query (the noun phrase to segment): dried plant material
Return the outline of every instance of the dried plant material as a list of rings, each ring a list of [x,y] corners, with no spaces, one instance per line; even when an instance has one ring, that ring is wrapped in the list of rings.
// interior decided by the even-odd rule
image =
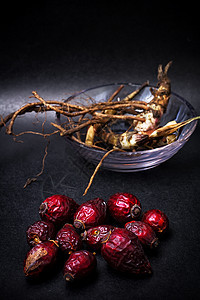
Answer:
[[[128,95],[122,100],[126,101],[129,101],[133,99],[142,89],[148,85],[149,85],[149,81],[148,81],[144,83],[140,88]]]
[[[91,146],[94,144],[94,139],[97,128],[101,125],[94,124],[96,125],[90,125],[87,131],[86,137],[85,140],[85,144]]]
[[[90,125],[87,131],[86,137],[85,139],[85,143],[86,145],[90,145],[90,146],[94,144],[94,140],[96,132],[101,125],[102,124],[96,124],[94,125]],[[110,97],[107,101],[108,103],[113,101],[113,100],[119,93],[124,87],[124,85],[120,85],[120,86]],[[105,110],[105,113],[112,114],[113,114],[114,111],[112,110]],[[104,121],[106,122],[105,118]]]
[[[124,87],[124,85],[120,85],[118,89],[113,93],[107,101],[108,102],[112,102],[114,99],[120,92]]]
[[[45,148],[45,152],[42,162],[42,168],[40,172],[34,177],[32,178],[28,178],[24,186],[25,189],[29,184],[30,184],[38,179],[38,177],[42,175],[44,171],[44,166],[46,157],[48,154],[48,147],[50,142],[49,140]]]
[[[159,128],[153,132],[150,136],[150,137],[154,138],[152,137],[168,136],[175,132],[176,131],[180,128],[196,120],[200,119],[200,116],[196,116],[198,117],[191,118],[185,121],[178,123],[177,123],[174,121],[168,123],[164,126],[160,128]]]
[[[7,134],[11,135],[15,141],[20,142],[17,138],[25,134],[34,134],[45,138],[49,138],[57,133],[61,136],[66,136],[87,147],[102,150],[105,152],[104,156],[97,166],[93,174],[85,191],[84,195],[86,194],[92,182],[104,159],[111,153],[115,151],[133,151],[154,149],[174,142],[178,138],[177,130],[182,127],[200,118],[197,117],[178,123],[174,121],[159,128],[161,118],[165,112],[171,95],[171,83],[168,77],[168,70],[172,62],[169,62],[164,68],[160,64],[158,68],[158,81],[157,88],[149,88],[152,95],[152,100],[148,103],[144,101],[134,99],[149,82],[147,81],[136,90],[124,97],[119,98],[120,92],[123,91],[124,85],[120,85],[107,100],[99,102],[87,95],[87,99],[83,99],[86,104],[80,103],[72,104],[70,100],[74,100],[75,96],[71,96],[66,100],[61,101],[51,100],[46,100],[39,95],[35,90],[30,98],[34,98],[34,102],[28,103],[24,105],[14,112],[4,117],[0,116],[0,127],[5,128]],[[42,125],[41,132],[37,132],[31,130],[18,133],[14,133],[14,125],[17,117],[30,112],[44,113],[45,117]],[[59,118],[62,115],[65,120],[61,123],[50,122],[55,131],[45,133],[44,127],[47,121],[47,115],[49,111],[54,111]],[[41,171],[34,177],[28,179],[24,187],[37,180],[44,170],[44,165],[47,154],[48,142],[43,159]],[[117,132],[112,128],[123,123],[124,132]]]
[[[87,193],[92,183],[94,178],[102,164],[106,157],[111,153],[115,151],[123,151],[123,150],[115,148],[111,150],[107,152],[106,152],[100,161],[95,169],[95,170],[90,178],[89,184],[88,185],[84,192],[83,196],[85,196]]]

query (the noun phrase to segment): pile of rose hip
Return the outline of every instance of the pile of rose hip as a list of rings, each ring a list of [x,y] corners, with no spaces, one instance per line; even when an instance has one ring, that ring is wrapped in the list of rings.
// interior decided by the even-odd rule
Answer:
[[[158,240],[157,235],[165,232],[168,227],[168,218],[163,212],[157,209],[150,210],[142,214],[140,201],[133,195],[128,193],[116,193],[110,197],[107,203],[100,198],[96,198],[79,205],[72,199],[63,195],[55,195],[48,198],[40,205],[39,213],[42,220],[36,222],[27,229],[27,238],[29,245],[33,247],[27,254],[24,263],[24,272],[27,277],[38,277],[41,273],[43,274],[55,264],[59,251],[63,252],[66,259],[63,270],[64,278],[68,281],[76,279],[80,279],[90,274],[96,267],[97,261],[92,249],[96,251],[100,250],[102,256],[109,265],[117,270],[134,274],[144,274],[152,272],[150,263],[143,250],[146,246],[152,248],[158,246]],[[105,225],[109,217],[119,224],[120,228],[112,225]]]

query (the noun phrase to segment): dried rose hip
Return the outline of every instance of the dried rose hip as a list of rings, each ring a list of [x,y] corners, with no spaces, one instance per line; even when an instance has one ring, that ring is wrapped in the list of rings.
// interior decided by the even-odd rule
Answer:
[[[121,223],[124,223],[130,221],[139,217],[141,212],[141,204],[139,200],[133,195],[128,193],[116,193],[110,197],[107,203],[108,207],[108,209],[112,217],[117,221]]]
[[[79,205],[72,199],[64,195],[53,195],[42,202],[39,209],[39,213],[42,220],[49,221],[53,222],[56,225],[61,226],[65,223],[72,221],[73,217],[73,216]]]
[[[126,272],[136,274],[142,274],[151,273],[151,267],[150,263],[144,253],[143,248],[138,238],[135,234],[131,232],[126,229],[120,228],[115,228],[108,236],[108,240],[104,243],[101,249],[101,253],[103,257],[107,262],[110,266],[117,270],[122,272]]]
[[[114,228],[114,226],[108,225],[99,225],[99,226],[88,229],[88,231],[84,231],[84,232],[82,235],[83,240],[85,240],[87,244],[91,247],[96,250],[100,249],[102,245],[102,242],[106,240],[104,239],[107,239],[108,233],[112,231]]]
[[[54,241],[45,241],[47,242],[40,243],[33,247],[27,254],[24,263],[24,272],[27,277],[38,277],[42,273],[45,271],[49,270],[54,264],[56,260],[58,249],[58,247]]]
[[[61,250],[67,254],[71,253],[73,251],[80,250],[82,247],[82,242],[81,238],[73,226],[74,225],[69,224],[65,224],[59,231],[56,236],[56,241],[57,241],[59,245]]]
[[[42,242],[52,239],[55,237],[55,228],[53,224],[53,223],[42,221],[38,221],[29,226],[26,232],[27,239],[28,243],[30,246],[34,246],[39,243]]]
[[[77,228],[81,229],[81,230],[100,225],[105,221],[106,215],[107,206],[105,201],[99,198],[95,198],[84,203],[78,208],[74,216],[74,226]]]
[[[147,224],[141,221],[132,221],[125,224],[125,228],[130,231],[137,235],[142,245],[147,246],[151,248],[157,247],[158,245],[158,239],[154,230]]]
[[[95,255],[90,252],[86,250],[82,250],[74,252],[69,256],[69,257],[64,266],[63,274],[66,281],[71,281],[75,279],[79,279],[83,278],[93,272],[96,267],[97,263]]]
[[[143,214],[142,219],[142,221],[146,223],[152,227],[154,231],[158,233],[162,233],[166,231],[168,229],[169,223],[168,218],[161,210],[157,209],[151,209],[153,210],[149,210]]]

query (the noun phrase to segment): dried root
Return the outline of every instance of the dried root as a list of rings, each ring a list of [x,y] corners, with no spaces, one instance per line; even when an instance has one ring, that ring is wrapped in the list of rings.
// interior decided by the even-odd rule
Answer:
[[[36,175],[36,176],[32,178],[28,178],[24,186],[25,189],[29,184],[30,184],[38,179],[38,177],[42,175],[44,171],[44,168],[45,160],[48,154],[48,147],[50,142],[49,140],[45,148],[45,152],[42,162],[42,167],[41,171],[37,174]]]
[[[170,81],[167,75],[168,70],[171,64],[170,61],[163,70],[161,64],[158,68],[158,89],[150,89],[154,98],[149,102],[134,100],[134,97],[145,87],[149,84],[147,80],[141,87],[118,101],[114,101],[124,87],[123,84],[113,93],[107,101],[95,103],[95,99],[89,97],[86,105],[78,104],[73,104],[70,102],[71,98],[66,101],[45,100],[34,90],[30,98],[35,98],[34,102],[28,103],[20,108],[16,111],[4,117],[0,116],[0,128],[4,127],[7,134],[11,135],[16,142],[18,137],[27,134],[33,134],[48,138],[56,134],[60,134],[60,136],[67,136],[79,143],[86,145],[91,148],[103,150],[105,153],[95,170],[84,193],[84,196],[90,187],[95,176],[101,166],[104,159],[114,151],[134,151],[144,149],[152,149],[175,141],[176,137],[174,134],[178,129],[193,121],[198,119],[198,117],[179,123],[168,124],[162,128],[158,128],[160,119],[165,111],[170,97],[171,90]],[[30,131],[26,131],[18,133],[14,133],[14,124],[18,116],[23,115],[30,112],[41,113],[45,113],[45,119],[43,123],[41,132]],[[65,118],[65,122],[57,124],[52,122],[51,124],[55,131],[44,133],[44,128],[47,118],[48,111],[54,111],[58,116],[62,115]],[[48,141],[43,159],[41,171],[34,178],[29,178],[24,186],[24,188],[36,180],[43,173],[45,160],[48,152],[49,140]],[[129,125],[123,133],[116,133],[113,129],[120,121]]]
[[[102,164],[106,157],[111,153],[115,151],[122,151],[124,150],[113,148],[115,149],[111,149],[111,150],[106,152],[96,167],[94,172],[90,178],[90,180],[87,187],[84,192],[83,196],[85,196],[87,193],[92,183],[94,178]]]

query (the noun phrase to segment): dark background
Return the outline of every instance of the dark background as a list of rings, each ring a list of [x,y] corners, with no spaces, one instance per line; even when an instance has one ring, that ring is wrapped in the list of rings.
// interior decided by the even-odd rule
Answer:
[[[39,180],[24,190],[23,186],[27,178],[33,176],[39,172],[46,142],[38,136],[23,136],[24,143],[15,143],[2,129],[0,133],[0,194],[1,262],[0,266],[1,292],[3,299],[98,299],[110,299],[195,299],[200,291],[199,285],[200,275],[199,198],[200,188],[199,139],[200,129],[198,125],[189,142],[173,158],[154,169],[138,173],[123,174],[100,170],[97,175],[91,188],[85,198],[81,196],[95,167],[77,156],[72,150],[67,148],[65,141],[58,136],[54,136],[51,141],[43,175]],[[169,72],[172,83],[172,90],[188,100],[200,116],[200,89],[198,7],[191,2],[174,3],[140,1],[138,5],[135,1],[53,1],[41,1],[8,3],[2,7],[0,53],[0,114],[5,115],[13,111],[30,99],[31,91],[35,90],[46,99],[62,99],[74,92],[97,85],[115,82],[134,82],[141,83],[149,79],[151,84],[156,84],[157,66],[173,59],[173,65]],[[99,196],[107,200],[109,195],[118,191],[129,192],[138,196],[142,203],[144,210],[158,208],[166,212],[170,221],[170,230],[167,236],[163,238],[157,251],[148,254],[154,273],[151,277],[139,278],[119,274],[110,269],[98,254],[98,270],[93,279],[74,285],[65,285],[60,269],[40,283],[27,282],[23,273],[23,261],[28,248],[25,235],[27,226],[39,219],[38,208],[41,202],[48,196],[55,193],[64,193],[81,203],[94,197]],[[16,132],[41,125],[32,125],[35,115],[31,115],[19,118],[15,128]],[[50,113],[49,120],[55,120],[55,115]]]

